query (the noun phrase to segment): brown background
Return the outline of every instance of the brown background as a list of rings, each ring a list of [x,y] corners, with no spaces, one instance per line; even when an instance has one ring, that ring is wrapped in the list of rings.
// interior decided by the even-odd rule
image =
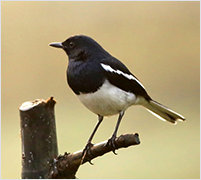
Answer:
[[[199,120],[199,66],[200,14],[200,2],[195,2],[1,2],[2,37],[1,59],[2,65],[2,102],[1,161],[1,178],[20,178],[21,168],[21,148],[18,107],[24,102],[38,98],[48,99],[52,94],[58,102],[56,106],[56,114],[59,151],[62,155],[65,151],[73,152],[83,148],[98,118],[82,105],[67,85],[65,72],[68,62],[67,57],[63,51],[49,47],[49,42],[62,41],[71,35],[82,34],[90,36],[100,43],[106,50],[126,64],[129,68],[142,82],[151,96],[156,100],[187,117],[186,123],[179,123],[175,126],[157,119],[141,107],[130,107],[126,113],[119,130],[118,134],[136,132],[140,133],[141,145],[117,151],[118,157],[111,153],[93,161],[94,166],[87,164],[80,168],[77,178],[154,178],[175,178],[186,178],[191,179],[200,177],[199,155],[200,141],[199,131],[200,127]],[[105,119],[94,139],[96,143],[105,140],[111,136],[116,122],[117,116]]]

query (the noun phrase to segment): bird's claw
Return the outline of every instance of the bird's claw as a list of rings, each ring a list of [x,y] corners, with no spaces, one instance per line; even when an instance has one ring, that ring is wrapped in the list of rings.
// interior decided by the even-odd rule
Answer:
[[[92,166],[94,164],[91,162],[91,158],[92,154],[91,151],[91,147],[93,147],[93,144],[90,142],[88,142],[83,150],[82,154],[81,163],[82,164],[85,158],[87,162],[88,161]]]
[[[109,139],[108,140],[105,146],[107,146],[111,147],[114,154],[117,155],[116,151],[115,153],[116,147],[115,142],[116,136],[113,136]]]

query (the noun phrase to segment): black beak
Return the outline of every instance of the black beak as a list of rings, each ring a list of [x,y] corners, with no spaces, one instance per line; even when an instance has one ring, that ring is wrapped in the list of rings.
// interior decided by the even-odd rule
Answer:
[[[53,42],[55,43],[51,43],[48,45],[56,48],[63,48],[63,47],[62,43],[58,42]]]

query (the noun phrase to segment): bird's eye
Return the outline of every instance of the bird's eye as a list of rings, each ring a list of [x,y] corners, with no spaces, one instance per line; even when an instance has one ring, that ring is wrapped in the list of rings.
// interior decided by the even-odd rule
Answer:
[[[69,47],[72,48],[75,46],[75,43],[71,41],[69,44]]]

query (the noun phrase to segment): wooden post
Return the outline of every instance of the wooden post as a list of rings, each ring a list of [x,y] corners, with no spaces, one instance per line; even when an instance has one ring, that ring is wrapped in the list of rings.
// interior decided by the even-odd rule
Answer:
[[[54,111],[54,106],[56,102],[52,97],[46,101],[42,99],[38,99],[32,102],[31,101],[23,103],[20,107],[21,130],[22,148],[22,169],[21,178],[24,179],[26,178],[31,179],[38,179],[43,178],[41,179],[47,178],[49,174],[50,168],[54,160],[58,155],[57,139],[56,134],[56,129]]]

